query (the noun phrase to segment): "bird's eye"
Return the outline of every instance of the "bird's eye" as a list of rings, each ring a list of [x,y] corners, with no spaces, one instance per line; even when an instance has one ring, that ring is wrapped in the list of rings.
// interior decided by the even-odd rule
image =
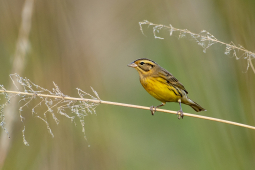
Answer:
[[[143,62],[139,63],[142,65],[145,63]]]

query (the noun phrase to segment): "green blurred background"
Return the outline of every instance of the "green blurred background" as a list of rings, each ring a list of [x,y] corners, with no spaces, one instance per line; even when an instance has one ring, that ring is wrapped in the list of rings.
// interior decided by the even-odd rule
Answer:
[[[204,54],[202,47],[189,38],[178,39],[178,33],[170,37],[166,30],[159,33],[165,40],[154,39],[151,27],[144,26],[145,37],[139,29],[139,22],[145,19],[154,23],[168,25],[198,33],[202,30],[207,30],[222,42],[239,44],[249,50],[254,51],[255,35],[255,0],[176,0],[168,1],[160,0],[156,1],[116,0],[36,0],[33,5],[32,23],[29,38],[29,48],[24,64],[24,70],[20,76],[28,78],[35,83],[48,89],[53,89],[53,81],[58,84],[63,93],[70,96],[78,97],[76,86],[91,94],[90,85],[97,91],[102,100],[113,101],[148,106],[161,104],[149,95],[140,84],[137,72],[126,65],[138,58],[146,57],[155,61],[174,75],[185,87],[189,92],[189,97],[208,110],[198,114],[225,119],[255,126],[255,75],[250,68],[246,72],[247,62],[243,59],[237,60],[231,55],[224,55],[225,46],[216,44],[211,47]],[[85,118],[86,141],[83,136],[80,125],[75,126],[71,121],[59,115],[60,124],[56,125],[51,116],[47,116],[55,137],[51,137],[44,122],[32,115],[33,102],[22,113],[25,118],[26,132],[26,138],[30,146],[24,146],[22,139],[22,131],[23,125],[20,121],[17,106],[15,120],[9,141],[9,150],[6,156],[0,154],[3,160],[1,169],[22,170],[68,169],[114,170],[145,169],[152,170],[173,169],[184,170],[255,169],[255,131],[230,125],[187,117],[179,121],[175,115],[157,112],[153,117],[149,111],[101,104],[96,109],[98,115],[90,115]],[[21,15],[25,0],[0,0],[0,82],[7,90],[10,85],[9,75],[13,67],[13,60],[21,22]],[[178,103],[168,103],[163,109],[178,110]],[[196,113],[192,108],[183,105],[184,112]],[[39,114],[45,112],[45,107],[37,110]]]

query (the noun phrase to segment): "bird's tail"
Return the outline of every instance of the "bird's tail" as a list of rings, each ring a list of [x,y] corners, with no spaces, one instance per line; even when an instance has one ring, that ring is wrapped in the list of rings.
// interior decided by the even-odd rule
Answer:
[[[190,105],[196,112],[205,111],[207,110],[205,109],[195,102],[191,100],[189,100],[193,102],[189,103],[189,107]]]

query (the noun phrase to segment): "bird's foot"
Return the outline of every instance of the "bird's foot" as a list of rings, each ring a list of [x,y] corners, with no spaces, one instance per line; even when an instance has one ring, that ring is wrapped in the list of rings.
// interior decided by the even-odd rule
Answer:
[[[152,114],[153,116],[156,111],[156,107],[152,106],[151,105],[150,110]]]
[[[177,111],[178,119],[182,118],[183,120],[184,115],[182,110],[178,110],[180,111]]]

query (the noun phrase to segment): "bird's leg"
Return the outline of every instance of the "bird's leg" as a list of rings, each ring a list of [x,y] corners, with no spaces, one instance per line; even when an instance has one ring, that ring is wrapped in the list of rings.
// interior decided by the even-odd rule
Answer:
[[[178,102],[180,106],[180,110],[178,111],[177,112],[178,118],[179,120],[182,116],[182,120],[184,116],[183,113],[181,105],[181,99],[179,99]]]
[[[154,115],[154,114],[156,110],[156,108],[153,106],[151,106],[150,109],[152,115]],[[155,108],[155,110],[153,109]]]
[[[165,105],[167,103],[162,103],[162,104],[155,107],[153,106],[150,107],[150,110],[151,112],[153,116],[156,111],[156,108],[158,108]],[[154,111],[154,109],[155,109],[155,110]]]

